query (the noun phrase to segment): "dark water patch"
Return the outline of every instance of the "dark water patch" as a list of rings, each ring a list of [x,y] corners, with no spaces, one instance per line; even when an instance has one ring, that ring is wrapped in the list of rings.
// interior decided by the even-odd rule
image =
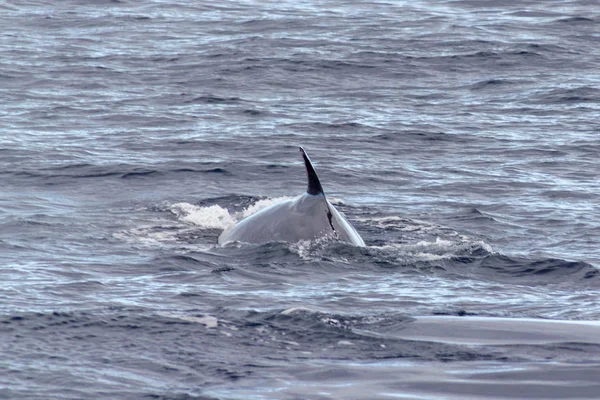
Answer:
[[[62,184],[71,182],[74,179],[83,179],[93,181],[100,178],[120,178],[126,180],[156,179],[171,174],[216,174],[226,176],[232,176],[231,172],[223,167],[218,163],[202,163],[209,168],[186,167],[180,168],[172,168],[167,165],[158,167],[164,169],[158,169],[148,168],[125,164],[111,165],[102,166],[89,164],[78,164],[47,168],[41,168],[37,170],[27,170],[13,171],[7,170],[0,172],[0,175],[11,176],[20,179],[24,179],[34,181],[40,181],[46,184]]]
[[[531,10],[518,10],[520,11],[516,11],[512,12],[506,14],[508,15],[517,17],[534,18],[543,18],[552,17],[557,15],[556,13],[551,11]]]
[[[514,50],[516,51],[511,51],[506,53],[506,54],[515,56],[524,57],[534,57],[545,58],[545,56],[537,52],[524,50]]]
[[[222,167],[218,166],[216,167],[208,168],[204,169],[187,167],[185,168],[178,168],[167,171],[169,173],[173,173],[177,174],[181,173],[186,174],[221,174],[226,176],[233,175],[230,171]],[[214,165],[213,163],[208,165]]]
[[[353,70],[370,69],[377,68],[377,65],[367,64],[363,62],[350,62],[342,60],[321,60],[315,64],[319,68],[325,69],[346,70]]]
[[[151,393],[153,394],[143,394],[141,398],[152,400],[219,400],[219,398],[200,395],[196,395],[184,393],[178,393],[160,395]]]
[[[600,271],[590,264],[584,262],[570,261],[552,258],[535,260],[519,257],[511,257],[499,254],[489,254],[478,257],[468,256],[459,256],[451,258],[454,264],[451,269],[461,274],[461,269],[465,268],[464,272],[478,276],[482,278],[520,285],[530,285],[534,286],[554,284],[571,286],[590,285],[594,287],[600,287]]]
[[[100,167],[86,167],[72,173],[54,173],[52,169],[48,170],[28,171],[22,171],[12,172],[13,175],[26,178],[37,179],[41,178],[46,180],[56,178],[74,178],[78,179],[107,177],[114,176],[119,176],[123,173],[117,171]]]
[[[380,134],[377,134],[371,137],[376,141],[381,141],[379,140],[385,141],[389,141],[398,139],[396,138],[399,136],[393,133],[384,133]]]
[[[53,286],[47,289],[56,293],[65,291],[76,292],[89,292],[96,291],[105,287],[105,284],[99,281],[95,280],[84,280],[82,281],[70,282]]]
[[[296,57],[258,60],[256,59],[246,59],[245,62],[252,64],[246,67],[248,69],[265,69],[282,70],[287,73],[312,73],[329,74],[336,71],[343,71],[350,74],[362,74],[365,70],[378,69],[382,68],[376,63],[367,62],[361,58],[357,60],[342,60],[315,58],[307,58],[305,55],[301,54]],[[323,76],[319,76],[318,82],[324,84],[326,81]]]
[[[490,80],[486,80],[478,82],[470,86],[471,90],[491,89],[495,89],[501,86],[505,86],[514,84],[515,82],[505,79],[488,79]]]
[[[143,170],[139,169],[131,172],[128,172],[122,175],[121,176],[122,179],[131,179],[142,178],[151,177],[159,175],[163,175],[158,171],[156,170]]]
[[[35,179],[41,178],[46,179],[60,178],[89,179],[117,176],[123,177],[131,172],[127,171],[131,166],[126,164],[105,166],[101,166],[83,163],[77,164],[70,164],[47,168],[41,168],[37,170],[31,170],[13,171],[9,172],[16,176]],[[135,174],[135,171],[130,173]]]
[[[426,140],[432,141],[436,141],[453,140],[453,139],[448,137],[447,138],[448,134],[444,132],[439,131],[437,132],[413,132],[412,134],[416,136],[420,136]]]
[[[595,19],[590,17],[576,16],[572,16],[574,17],[560,18],[553,21],[554,22],[559,24],[574,25],[591,25],[596,23]]]
[[[487,224],[488,223],[499,223],[496,219],[490,215],[474,207],[469,209],[468,209],[461,213],[457,213],[457,214],[450,217],[449,219],[467,221]]]
[[[178,169],[174,169],[173,172],[180,173],[186,173],[190,172],[191,173],[198,172],[198,170],[191,168],[176,168]],[[185,144],[183,143],[182,143],[180,144]]]
[[[233,174],[225,169],[217,167],[217,168],[208,169],[201,172],[207,173],[214,174],[232,175]]]
[[[219,267],[212,270],[211,273],[220,273],[234,271],[235,269],[235,268],[227,266],[222,266],[224,267]]]
[[[244,114],[252,116],[257,116],[263,114],[263,112],[255,109],[245,109],[243,112]]]
[[[216,104],[236,104],[243,100],[238,97],[225,97],[213,95],[203,95],[194,98],[190,100],[185,101],[185,103],[195,103]]]
[[[58,222],[54,216],[45,214],[37,214],[27,218],[19,218],[8,220],[4,220],[0,225],[4,230],[8,230],[17,229],[20,227],[28,227],[41,229],[45,227],[51,227],[61,229],[65,227],[65,225]]]
[[[265,166],[267,169],[272,170],[286,169],[291,168],[287,165],[277,164],[269,164]]]
[[[552,200],[563,200],[567,199],[574,200],[583,200],[587,199],[592,200],[597,198],[597,195],[593,193],[573,190],[547,190],[549,191],[544,191],[539,194]]]
[[[533,59],[545,60],[547,58],[544,54],[531,50],[533,49],[523,50],[504,49],[493,51],[481,51],[466,53],[449,55],[416,57],[415,62],[426,65],[427,70],[433,68],[442,71],[450,70],[455,73],[459,72],[466,74],[473,69],[473,63],[477,63],[479,68],[485,67],[488,74],[495,71],[497,72],[500,65],[504,66],[503,73],[515,66],[517,66],[524,62],[533,62]]]
[[[162,272],[188,271],[209,270],[215,267],[213,264],[206,260],[196,258],[191,255],[164,255],[153,259],[150,264],[155,266],[156,270]]]
[[[584,87],[570,88],[571,89],[565,88],[555,89],[537,94],[530,102],[536,104],[563,104],[586,103],[600,103],[600,89],[589,86],[582,86]]]
[[[168,172],[177,174],[179,173],[202,174],[215,174],[232,175],[232,173],[226,169],[222,167],[222,163],[199,163],[207,168],[188,167],[169,169]]]
[[[490,153],[501,153],[505,156],[514,157],[520,157],[524,158],[528,157],[532,157],[531,163],[542,162],[553,164],[560,162],[560,161],[554,159],[560,159],[569,155],[569,153],[559,148],[547,148],[541,146],[534,148],[524,145],[517,149],[509,148],[511,149],[498,149],[498,151],[490,148]],[[508,166],[503,169],[510,172],[512,167]],[[540,185],[537,187],[544,187],[544,185]],[[551,158],[551,161],[547,160]]]
[[[75,171],[75,172],[83,170],[90,168],[96,168],[96,166],[91,164],[81,163],[77,164],[72,164],[62,165],[55,167],[51,168],[51,170],[58,171]]]
[[[313,130],[323,130],[321,129],[330,130],[352,130],[368,128],[368,127],[360,123],[354,122],[333,122],[329,123],[317,122],[311,122],[307,123],[303,122],[299,123],[290,124],[286,125],[287,127],[308,129]]]
[[[547,55],[558,54],[572,54],[577,52],[580,50],[566,46],[555,43],[529,43],[524,46],[527,51],[531,51]],[[519,46],[519,48],[524,48],[520,46]]]
[[[437,310],[432,313],[432,315],[439,316],[476,316],[480,314],[469,312],[463,309],[458,309],[460,310]]]
[[[422,129],[407,129],[399,131],[395,131],[374,135],[369,139],[375,142],[388,141],[394,141],[404,143],[408,140],[416,142],[424,141],[426,142],[433,141],[437,142],[438,141],[450,142],[454,144],[469,141],[467,137],[439,130],[440,128],[436,126],[427,126]]]
[[[471,58],[480,59],[498,59],[501,57],[499,53],[490,51],[477,51],[479,52],[463,54],[459,55],[456,55],[446,56],[452,59],[473,59]]]
[[[544,344],[532,345],[504,345],[498,347],[503,351],[520,354],[529,359],[533,359],[546,360],[546,362],[574,362],[578,364],[583,364],[587,361],[594,361],[600,358],[600,345],[592,343],[578,342],[565,342],[561,343]],[[578,371],[572,369],[572,373],[578,374]]]

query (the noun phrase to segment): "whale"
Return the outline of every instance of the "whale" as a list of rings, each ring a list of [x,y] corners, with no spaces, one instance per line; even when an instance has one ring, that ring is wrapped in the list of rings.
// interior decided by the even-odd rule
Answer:
[[[350,223],[327,199],[312,163],[305,150],[300,147],[306,170],[308,182],[306,192],[295,198],[281,201],[273,204],[243,219],[233,226],[223,231],[218,240],[218,244],[224,244],[230,242],[241,242],[257,244],[282,241],[292,243],[325,237],[329,237],[349,243],[355,246],[364,247],[365,243],[354,227]]]

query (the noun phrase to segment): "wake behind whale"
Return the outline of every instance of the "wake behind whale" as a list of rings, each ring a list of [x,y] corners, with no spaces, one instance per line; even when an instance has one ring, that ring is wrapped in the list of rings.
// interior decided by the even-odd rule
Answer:
[[[354,228],[334,206],[327,200],[319,179],[309,158],[304,149],[300,147],[306,167],[308,181],[307,192],[294,199],[286,200],[276,203],[244,219],[231,228],[224,231],[218,238],[219,244],[235,241],[251,243],[263,243],[275,241],[297,242],[303,240],[311,240],[321,237],[329,236],[334,237],[357,246],[365,246],[364,241]]]

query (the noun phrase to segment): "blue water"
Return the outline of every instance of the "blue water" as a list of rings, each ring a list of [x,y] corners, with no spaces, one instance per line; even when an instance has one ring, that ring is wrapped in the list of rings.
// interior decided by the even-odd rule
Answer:
[[[414,326],[414,317],[447,316],[510,318],[517,330],[520,320],[600,321],[600,205],[600,139],[600,15],[595,1],[519,2],[337,2],[169,1],[25,1],[0,3],[0,352],[0,397],[13,399],[148,398],[253,398],[258,399],[329,398],[475,398],[596,398],[600,345],[591,338],[547,343],[515,340],[502,344],[457,343],[400,337]],[[306,190],[305,174],[298,148],[301,144],[310,154],[326,193],[357,229],[367,244],[365,249],[328,241],[217,246],[220,231],[259,208]]]

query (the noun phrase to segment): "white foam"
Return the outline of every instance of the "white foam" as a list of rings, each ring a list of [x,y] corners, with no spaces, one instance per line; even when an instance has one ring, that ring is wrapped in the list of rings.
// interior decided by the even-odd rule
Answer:
[[[119,240],[135,243],[143,246],[154,247],[166,243],[172,243],[177,241],[177,232],[169,228],[173,227],[162,227],[166,230],[157,231],[155,226],[145,226],[117,232],[112,234],[112,237]]]
[[[321,258],[325,247],[331,242],[336,240],[338,236],[334,233],[312,239],[313,240],[301,240],[297,242],[290,244],[289,249],[296,254],[303,260],[308,261]],[[343,259],[337,259],[340,261],[345,262]]]
[[[370,246],[370,248],[387,252],[401,254],[404,258],[409,256],[411,260],[432,261],[451,258],[460,253],[471,251],[478,248],[482,248],[489,253],[493,252],[492,246],[480,240],[471,240],[464,238],[455,240],[443,239],[438,237],[433,241],[422,240],[415,243],[395,243],[382,246]]]
[[[410,220],[406,218],[398,216],[389,216],[385,217],[380,217],[356,218],[357,221],[365,223],[380,229],[391,229],[408,232],[417,231],[437,229],[438,227],[427,222],[414,219]]]
[[[327,196],[327,199],[331,204],[336,205],[342,205],[340,206],[346,205],[346,204],[343,199],[342,199],[335,197],[331,197]]]
[[[170,211],[176,215],[177,215],[180,220],[197,226],[201,228],[210,229],[214,228],[221,229],[226,229],[236,223],[236,219],[231,215],[229,214],[228,210],[218,205],[214,205],[206,207],[198,206],[187,203],[177,203],[170,206]]]

